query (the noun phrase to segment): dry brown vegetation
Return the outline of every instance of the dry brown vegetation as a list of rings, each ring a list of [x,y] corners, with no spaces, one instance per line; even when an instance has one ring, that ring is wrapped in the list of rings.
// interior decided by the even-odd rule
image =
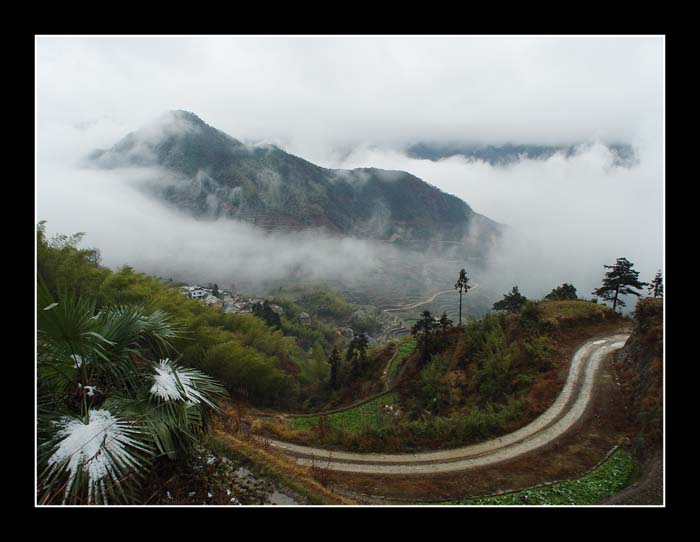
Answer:
[[[635,310],[636,327],[629,341],[616,357],[616,371],[628,404],[628,410],[636,426],[636,443],[639,450],[658,446],[661,442],[663,431],[663,300],[648,298],[640,301]]]
[[[327,479],[326,471],[323,466],[323,461],[319,459],[319,464],[312,467],[306,467],[299,465],[271,446],[263,439],[254,435],[247,431],[234,432],[231,426],[220,420],[216,423],[212,436],[220,443],[231,448],[235,453],[244,457],[256,464],[264,467],[265,474],[279,479],[285,484],[308,498],[311,504],[356,504],[351,499],[338,495],[326,487]]]

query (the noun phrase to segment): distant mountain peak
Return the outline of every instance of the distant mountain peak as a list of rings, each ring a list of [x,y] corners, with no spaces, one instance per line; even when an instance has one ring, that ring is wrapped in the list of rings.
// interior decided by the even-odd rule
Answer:
[[[493,166],[506,166],[522,159],[545,160],[558,153],[569,158],[591,147],[593,143],[587,142],[572,144],[518,144],[508,143],[496,145],[490,144],[460,143],[419,142],[409,146],[405,149],[407,156],[417,159],[425,159],[436,161],[454,156],[461,156],[469,160],[477,160],[486,162]],[[611,154],[613,158],[613,165],[628,168],[637,164],[639,159],[635,148],[626,143],[601,143]]]
[[[291,230],[322,227],[336,233],[361,237],[405,242],[438,240],[458,244],[474,236],[480,239],[472,244],[477,249],[486,246],[500,231],[499,225],[473,211],[466,202],[442,191],[410,173],[370,168],[347,170],[326,169],[272,146],[245,145],[227,134],[207,124],[194,113],[182,109],[167,112],[147,126],[129,134],[108,150],[93,152],[90,158],[95,166],[109,168],[140,166],[157,167],[170,173],[146,189],[166,202],[199,217],[227,217],[253,223],[266,229]]]
[[[192,123],[196,125],[208,126],[201,118],[194,113],[189,111],[183,110],[170,110],[165,113],[161,116],[162,120],[166,121],[170,119],[183,121]]]

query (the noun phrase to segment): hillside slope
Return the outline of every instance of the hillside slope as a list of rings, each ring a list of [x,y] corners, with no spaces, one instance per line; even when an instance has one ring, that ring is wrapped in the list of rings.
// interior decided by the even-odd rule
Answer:
[[[648,298],[640,301],[635,310],[636,325],[631,337],[615,357],[616,372],[627,401],[628,411],[634,419],[638,431],[635,438],[635,447],[646,452],[660,445],[663,431],[663,300]]]
[[[664,361],[663,344],[663,300],[649,298],[640,300],[635,310],[636,327],[626,344],[614,357],[615,372],[626,402],[626,411],[633,425],[631,451],[638,463],[638,468],[630,486],[618,494],[607,500],[604,504],[646,505],[651,504],[663,504],[664,498],[663,405],[664,407],[663,374]]]
[[[129,134],[109,149],[93,151],[88,158],[91,164],[103,168],[141,166],[162,168],[167,172],[166,179],[151,183],[147,188],[162,199],[198,217],[228,217],[242,220],[269,229],[299,229],[321,227],[338,234],[394,241],[461,241],[470,235],[473,246],[487,245],[499,234],[500,225],[475,212],[461,199],[445,193],[409,173],[369,168],[338,170],[323,168],[271,145],[250,146],[207,124],[194,113],[172,110],[147,126]]]

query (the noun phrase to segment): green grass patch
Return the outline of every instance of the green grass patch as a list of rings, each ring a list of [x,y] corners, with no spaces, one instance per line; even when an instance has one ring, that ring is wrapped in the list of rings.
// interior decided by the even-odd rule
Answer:
[[[538,304],[542,312],[542,316],[547,319],[564,318],[583,318],[600,315],[610,310],[604,305],[582,300],[564,300],[560,301],[543,301]]]
[[[634,461],[628,453],[618,448],[605,462],[592,472],[578,479],[560,482],[556,484],[498,496],[468,499],[448,502],[443,504],[476,505],[589,505],[597,503],[623,489],[628,483],[634,468]]]
[[[398,352],[391,365],[389,371],[389,378],[393,378],[395,375],[399,367],[408,356],[412,354],[415,350],[417,341],[413,340],[400,344],[398,348]]]
[[[379,428],[390,420],[390,415],[383,412],[383,405],[388,404],[396,405],[398,398],[398,393],[390,393],[351,409],[326,416],[328,427],[340,429],[350,433],[358,433],[363,430]],[[291,422],[294,429],[309,430],[317,428],[319,423],[319,416],[312,417],[302,417],[292,418]]]

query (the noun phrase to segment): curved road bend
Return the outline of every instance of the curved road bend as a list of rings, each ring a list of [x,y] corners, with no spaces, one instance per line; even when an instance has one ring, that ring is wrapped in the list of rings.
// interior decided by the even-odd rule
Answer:
[[[270,444],[296,459],[299,464],[307,465],[322,462],[324,468],[336,471],[383,474],[426,474],[458,471],[485,466],[512,459],[546,445],[560,437],[580,419],[589,404],[595,377],[600,365],[609,353],[623,346],[629,335],[621,333],[603,338],[587,341],[574,354],[564,387],[551,407],[528,425],[512,433],[474,445],[448,450],[410,454],[383,454],[371,453],[365,454],[334,451],[298,445],[270,439]]]
[[[445,290],[437,292],[430,297],[426,299],[413,304],[406,305],[396,308],[391,308],[381,309],[385,312],[398,312],[403,311],[410,310],[422,305],[427,304],[433,301],[438,296],[446,293],[456,291],[453,289],[451,290]]]

